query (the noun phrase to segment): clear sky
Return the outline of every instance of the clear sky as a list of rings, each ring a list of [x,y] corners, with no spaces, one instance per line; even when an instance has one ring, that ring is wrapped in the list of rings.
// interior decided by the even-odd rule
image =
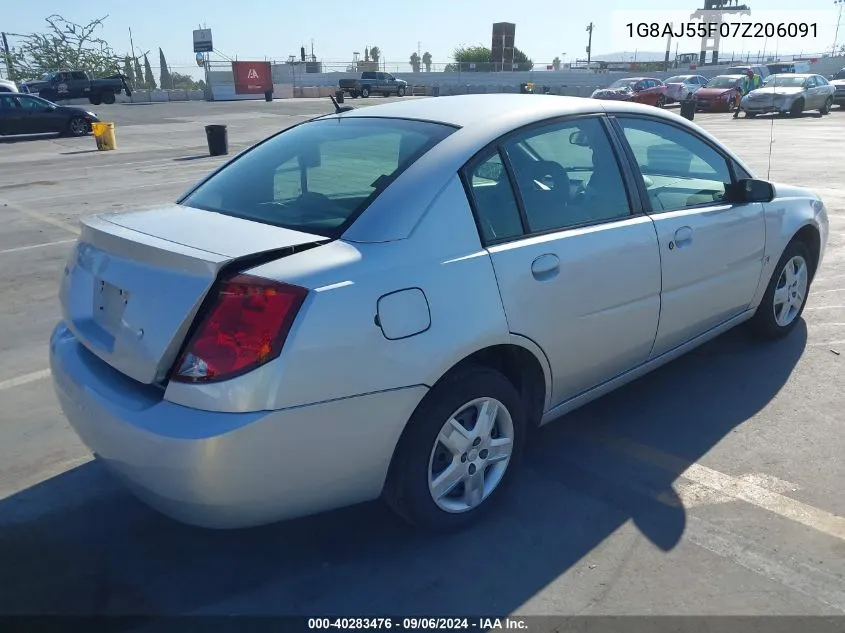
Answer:
[[[398,0],[287,2],[276,0],[139,0],[41,0],[36,2],[6,1],[0,17],[0,30],[25,34],[42,28],[44,17],[54,12],[80,23],[109,14],[103,34],[118,53],[129,52],[128,27],[132,28],[136,51],[152,51],[150,63],[158,64],[157,47],[162,47],[171,66],[193,66],[192,31],[202,22],[212,29],[215,47],[230,57],[284,60],[304,45],[309,54],[313,37],[316,57],[327,62],[350,62],[354,50],[363,53],[365,46],[377,45],[388,62],[405,63],[420,43],[421,52],[430,51],[435,62],[449,62],[454,48],[459,45],[490,44],[491,23],[498,21],[516,22],[516,45],[537,62],[549,63],[558,55],[566,62],[585,57],[586,25],[594,21],[593,54],[640,50],[664,51],[666,38],[646,40],[630,37],[624,24],[667,17],[684,21],[703,0],[688,0],[681,12],[660,13],[660,7],[672,6],[664,0],[638,0],[635,12],[631,0],[589,0],[584,2],[493,0],[430,0],[421,3]],[[750,7],[776,11],[779,22],[818,22],[817,38],[799,38],[779,45],[782,52],[819,52],[831,49],[839,6],[832,0],[803,0],[798,4],[781,0],[746,0]],[[774,43],[748,39],[724,44],[722,50],[773,50]],[[698,39],[672,43],[685,53],[698,51]],[[771,18],[755,10],[749,19],[761,21]],[[845,44],[845,25],[838,40]]]

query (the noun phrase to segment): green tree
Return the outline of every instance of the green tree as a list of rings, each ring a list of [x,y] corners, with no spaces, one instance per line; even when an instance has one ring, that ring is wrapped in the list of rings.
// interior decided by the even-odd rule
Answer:
[[[157,86],[147,55],[145,53],[144,58],[144,80],[145,88],[149,90],[155,90]]]
[[[132,62],[131,56],[127,55],[124,57],[123,70],[123,74],[125,77],[127,84],[131,87],[135,88],[135,77]]]
[[[432,55],[427,50],[422,57],[422,61],[426,68],[426,72],[431,72],[432,60]]]
[[[134,57],[133,60],[134,74],[135,84],[136,88],[145,88],[144,79],[144,74],[138,57]]]
[[[559,71],[561,68],[561,61],[560,57],[556,56],[553,61],[552,67],[553,66],[554,71]]]
[[[369,53],[370,59],[374,62],[378,63],[380,59],[381,52],[378,46],[374,46],[370,48]]]
[[[53,14],[45,19],[47,25],[44,32],[34,33],[23,36],[21,42],[10,54],[16,81],[39,78],[46,73],[66,69],[86,71],[96,78],[116,73],[119,67],[119,56],[112,50],[107,41],[98,35],[107,16],[93,20],[84,25],[75,23],[57,14]]]
[[[173,87],[174,89],[191,90],[204,89],[205,85],[204,81],[200,80],[198,81],[189,75],[176,72],[172,72],[171,76]]]
[[[420,63],[421,59],[418,53],[414,52],[410,57],[410,63],[412,67],[412,72],[416,73],[420,72]]]
[[[173,82],[170,71],[169,71],[166,59],[161,48],[159,46],[160,64],[160,84],[163,90],[164,89],[168,88],[173,90]]]
[[[454,50],[453,57],[456,63],[447,66],[447,71],[476,72],[489,72],[496,69],[492,59],[492,52],[490,48],[478,45],[470,47],[459,47]],[[533,63],[524,52],[515,47],[514,49],[513,62],[516,66],[515,70],[526,71],[533,69]],[[470,64],[474,64],[474,68],[470,68]],[[511,70],[506,67],[505,70]]]

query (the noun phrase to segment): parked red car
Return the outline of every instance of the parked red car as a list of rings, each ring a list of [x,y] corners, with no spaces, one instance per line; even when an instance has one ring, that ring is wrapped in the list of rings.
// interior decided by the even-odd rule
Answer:
[[[741,97],[739,85],[743,75],[720,75],[712,79],[707,86],[700,89],[694,93],[697,111],[726,112],[733,110]]]
[[[614,82],[607,88],[599,89],[593,92],[591,98],[610,100],[624,100],[651,105],[662,108],[667,102],[667,87],[660,79],[641,77],[620,79]]]

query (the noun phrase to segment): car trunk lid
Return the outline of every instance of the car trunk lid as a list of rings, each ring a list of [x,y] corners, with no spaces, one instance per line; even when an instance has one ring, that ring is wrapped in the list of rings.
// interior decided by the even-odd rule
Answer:
[[[161,209],[124,214],[106,214],[83,220],[81,235],[65,269],[60,294],[63,315],[68,326],[86,348],[123,374],[145,384],[156,384],[164,381],[206,296],[221,274],[232,267],[276,259],[329,241],[324,237],[178,205]]]

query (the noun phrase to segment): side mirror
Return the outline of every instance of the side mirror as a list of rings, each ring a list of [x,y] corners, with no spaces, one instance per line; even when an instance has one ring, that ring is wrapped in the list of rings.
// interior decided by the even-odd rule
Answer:
[[[774,188],[772,184],[766,181],[755,179],[743,179],[732,185],[728,186],[726,193],[726,198],[732,202],[742,203],[769,202],[774,199],[775,195]]]
[[[590,144],[586,134],[579,130],[571,132],[569,139],[570,143],[574,145],[582,147],[586,147]]]

